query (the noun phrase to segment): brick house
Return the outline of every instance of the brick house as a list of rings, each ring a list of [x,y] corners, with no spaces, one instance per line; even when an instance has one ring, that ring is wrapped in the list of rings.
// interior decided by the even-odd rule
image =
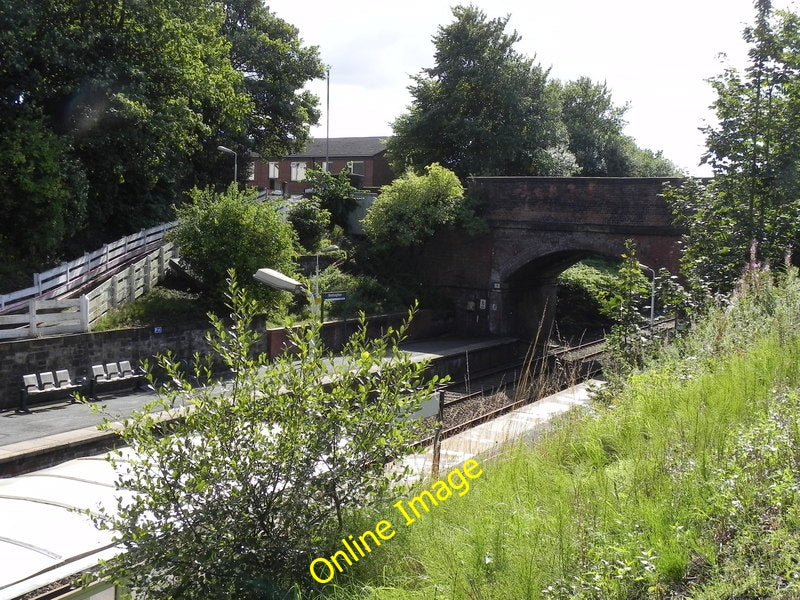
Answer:
[[[266,161],[258,159],[254,162],[251,174],[250,185],[273,193],[278,192],[287,195],[302,195],[309,185],[303,182],[307,168],[324,168],[327,156],[329,163],[328,170],[333,173],[338,173],[345,168],[354,176],[356,188],[365,189],[374,189],[390,183],[395,178],[386,158],[385,137],[348,137],[344,138],[313,138],[302,152]]]

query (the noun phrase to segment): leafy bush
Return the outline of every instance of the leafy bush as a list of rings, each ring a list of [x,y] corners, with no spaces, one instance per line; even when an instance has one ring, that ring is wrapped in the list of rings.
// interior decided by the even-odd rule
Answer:
[[[343,230],[347,230],[350,213],[355,209],[358,203],[355,196],[358,191],[352,184],[349,172],[345,168],[335,175],[326,170],[308,169],[306,173],[306,180],[313,188],[322,208],[328,212],[332,223]]]
[[[331,226],[331,212],[322,208],[319,199],[315,198],[303,198],[288,211],[288,221],[292,226],[297,234],[298,240],[302,247],[308,251],[314,251],[318,249],[320,242],[327,234]]]
[[[367,211],[363,224],[365,234],[379,251],[390,252],[396,249],[406,249],[415,247],[432,237],[437,229],[444,226],[471,224],[476,220],[465,197],[462,184],[455,173],[435,163],[426,167],[424,175],[418,175],[412,171],[408,171],[389,185],[383,187],[380,194]]]
[[[291,226],[281,219],[273,205],[268,202],[257,202],[255,190],[239,190],[233,183],[224,194],[219,194],[208,188],[201,190],[195,189],[190,193],[191,203],[177,208],[178,225],[168,236],[178,244],[182,258],[201,280],[208,299],[218,305],[224,302],[229,269],[234,269],[254,296],[263,302],[265,313],[273,315],[281,311],[286,294],[257,283],[251,277],[258,269],[267,267],[289,274],[293,271],[294,236]]]
[[[438,378],[424,378],[425,362],[413,362],[409,354],[397,352],[408,324],[376,339],[368,339],[364,321],[335,362],[319,341],[319,324],[289,334],[296,354],[284,354],[269,364],[265,356],[252,357],[252,347],[258,337],[251,324],[258,305],[233,281],[230,290],[231,326],[214,317],[208,341],[214,356],[234,374],[227,386],[193,387],[181,373],[181,365],[165,355],[156,360],[168,375],[155,400],[114,429],[128,448],[110,454],[109,462],[126,467],[118,470],[117,488],[123,492],[115,511],[95,513],[97,526],[114,532],[126,550],[104,565],[104,574],[116,582],[123,581],[139,599],[291,598],[290,589],[310,582],[309,563],[317,556],[327,556],[347,533],[344,520],[349,510],[385,499],[390,488],[403,474],[386,469],[386,465],[411,451],[410,443],[419,434],[417,421],[406,418],[434,391]],[[197,362],[193,378],[210,383],[205,361]],[[180,419],[159,420],[154,410],[167,411]]]
[[[565,338],[580,337],[588,330],[604,330],[611,327],[613,321],[603,313],[603,301],[615,288],[618,275],[618,261],[597,258],[582,261],[563,271],[558,277],[558,301],[556,319],[560,334]]]
[[[176,323],[183,323],[193,320],[203,321],[206,317],[207,305],[196,294],[156,287],[133,303],[123,305],[107,314],[95,324],[94,330],[105,330],[129,327],[164,325]]]
[[[329,302],[325,303],[325,314],[329,316],[346,317],[355,317],[361,312],[371,315],[384,313],[403,309],[403,304],[399,294],[376,279],[367,275],[354,275],[343,272],[332,266],[324,270],[320,275],[320,291],[347,291],[347,299],[343,301]]]

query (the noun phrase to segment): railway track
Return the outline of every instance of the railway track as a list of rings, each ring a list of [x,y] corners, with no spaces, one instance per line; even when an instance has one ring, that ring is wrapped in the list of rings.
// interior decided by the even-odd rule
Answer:
[[[536,357],[533,361],[528,357],[496,369],[468,375],[464,380],[452,382],[443,388],[444,393],[442,438],[451,436],[542,398],[599,372],[598,358],[604,351],[605,339],[570,347],[550,347],[545,354]],[[433,435],[419,442],[424,446],[432,443]]]
[[[448,437],[510,412],[593,376],[601,371],[599,359],[605,351],[606,339],[600,339],[575,346],[549,346],[546,352],[533,359],[529,357],[493,370],[472,375],[460,381],[451,383],[444,388],[443,423],[441,438]],[[674,329],[676,324],[675,318],[660,321],[649,326],[658,331]],[[432,436],[422,442],[427,445],[433,441]]]

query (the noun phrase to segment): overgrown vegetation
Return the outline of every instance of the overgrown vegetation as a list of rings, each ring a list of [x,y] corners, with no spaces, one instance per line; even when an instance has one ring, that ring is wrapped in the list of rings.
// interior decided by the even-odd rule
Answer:
[[[602,299],[611,293],[615,288],[615,282],[618,276],[619,261],[598,257],[584,260],[563,271],[558,278],[558,303],[556,307],[556,323],[558,336],[562,339],[575,342],[586,341],[598,337],[613,324],[612,320],[603,314],[603,306]]]
[[[126,304],[108,313],[93,326],[93,330],[98,331],[131,327],[156,326],[202,322],[206,320],[208,305],[197,294],[159,287],[155,287],[135,302]]]
[[[465,499],[442,505],[409,528],[401,527],[391,544],[358,563],[352,579],[342,577],[339,588],[318,589],[324,597],[385,599],[462,598],[502,599],[515,598],[577,599],[688,598],[711,600],[741,598],[796,598],[800,592],[800,568],[797,563],[800,532],[797,509],[800,504],[800,397],[797,390],[800,385],[800,282],[794,272],[774,285],[770,274],[759,270],[747,274],[730,305],[711,308],[690,335],[663,350],[661,360],[648,371],[634,374],[626,387],[586,413],[570,415],[533,446],[521,445],[482,465],[484,474]],[[390,514],[391,504],[372,508],[371,517]]]
[[[363,222],[364,232],[376,251],[386,253],[403,252],[408,253],[432,237],[438,229],[449,226],[461,226],[467,229],[475,225],[475,217],[461,182],[454,172],[436,163],[425,166],[423,175],[410,170],[382,189],[380,195],[370,207]]]
[[[127,234],[171,219],[171,205],[182,201],[187,189],[230,182],[234,158],[217,150],[220,143],[238,153],[240,179],[244,181],[251,152],[271,157],[301,150],[308,139],[310,126],[319,120],[318,99],[303,87],[325,73],[316,46],[303,46],[297,29],[274,15],[264,3],[247,0],[227,0],[212,3],[189,0],[156,0],[140,3],[5,0],[0,6],[0,62],[3,66],[0,90],[0,208],[5,216],[0,226],[0,291],[11,291],[20,272],[28,282],[32,271],[41,271],[63,258],[71,258]]]
[[[744,30],[744,39],[749,46],[747,68],[742,72],[730,67],[711,81],[716,97],[713,107],[719,123],[705,128],[708,151],[703,159],[714,169],[714,179],[688,181],[680,187],[668,189],[665,194],[685,232],[682,247],[682,269],[692,285],[709,293],[729,294],[754,248],[757,261],[780,265],[798,243],[800,217],[799,185],[800,155],[800,90],[796,84],[800,67],[800,14],[774,10],[770,0],[755,0],[756,22]]]
[[[254,189],[240,190],[234,183],[223,194],[208,188],[202,190],[194,189],[190,195],[191,203],[177,208],[178,225],[167,235],[180,247],[181,257],[201,282],[204,295],[211,305],[222,306],[227,288],[225,283],[230,269],[234,269],[254,296],[261,299],[265,311],[272,316],[281,315],[288,294],[258,284],[250,277],[260,268],[272,268],[290,275],[294,272],[295,234],[290,225],[280,217],[275,206],[269,202],[259,202]]]
[[[345,534],[346,515],[354,509],[391,498],[390,487],[402,474],[385,469],[385,465],[411,451],[410,443],[420,434],[418,421],[407,418],[434,390],[439,380],[422,376],[427,364],[397,351],[414,311],[402,327],[370,340],[364,321],[336,359],[322,345],[318,322],[288,333],[293,350],[268,363],[265,355],[253,356],[257,337],[252,321],[258,306],[233,279],[229,291],[231,323],[212,317],[212,330],[208,337],[210,357],[197,357],[191,375],[171,355],[159,356],[156,363],[166,374],[163,384],[156,384],[158,397],[115,429],[129,449],[113,452],[108,460],[118,468],[117,487],[124,492],[113,511],[100,510],[94,516],[98,525],[117,534],[125,552],[102,566],[104,575],[131,588],[138,599],[284,598],[292,588],[309,587],[308,563],[316,556],[327,556]],[[223,388],[211,380],[211,360],[222,363],[233,377]],[[159,421],[155,409],[183,418]]]
[[[347,293],[346,301],[326,302],[325,309],[325,315],[329,317],[346,318],[357,318],[360,311],[368,315],[381,314],[401,310],[408,305],[407,298],[401,296],[400,292],[389,287],[369,275],[345,273],[333,267],[324,270],[320,276],[320,289],[327,291],[343,291]]]
[[[287,219],[296,233],[298,242],[301,248],[307,251],[315,251],[320,247],[320,243],[331,230],[331,213],[322,207],[318,198],[303,198],[291,207],[288,212]]]

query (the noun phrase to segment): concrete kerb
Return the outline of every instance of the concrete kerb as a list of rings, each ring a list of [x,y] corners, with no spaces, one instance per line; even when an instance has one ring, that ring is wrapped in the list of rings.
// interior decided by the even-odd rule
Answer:
[[[571,410],[591,407],[590,392],[592,387],[602,386],[604,382],[597,380],[589,380],[566,389],[493,419],[468,430],[457,434],[442,441],[439,472],[440,476],[449,470],[458,466],[468,459],[478,457],[487,458],[500,454],[511,443],[521,440],[533,441],[553,426],[555,419],[565,415]],[[402,481],[409,485],[432,478],[432,470],[433,448],[428,446],[424,451],[410,455],[403,460],[402,465],[408,467],[410,471]]]

